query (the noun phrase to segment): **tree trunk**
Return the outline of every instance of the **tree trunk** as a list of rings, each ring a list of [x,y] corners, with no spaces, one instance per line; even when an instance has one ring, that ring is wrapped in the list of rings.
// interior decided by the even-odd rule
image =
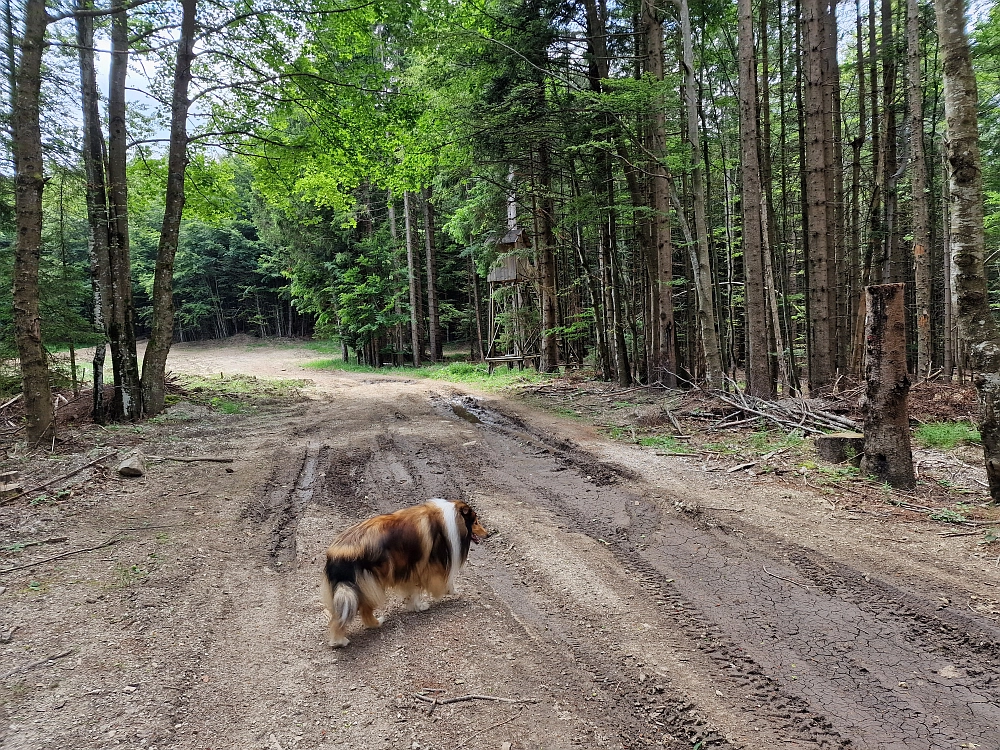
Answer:
[[[104,141],[100,117],[100,98],[94,61],[94,21],[92,17],[82,16],[76,19],[80,71],[83,126],[83,146],[82,155],[86,177],[86,197],[89,231],[89,253],[93,296],[94,324],[100,338],[95,350],[93,363],[94,381],[92,412],[95,423],[104,423],[110,416],[104,397],[103,371],[106,353],[106,338],[110,323],[112,302],[109,239],[109,220],[105,176]],[[93,6],[91,0],[83,0],[79,7],[85,10]]]
[[[127,196],[127,138],[125,116],[126,81],[129,53],[127,14],[124,10],[117,10],[111,17],[111,31],[112,49],[108,103],[109,135],[107,157],[107,186],[109,213],[110,298],[105,300],[108,305],[108,329],[115,385],[115,397],[111,407],[115,417],[122,416],[135,421],[143,416],[142,396],[134,328],[135,314],[132,292]],[[124,4],[119,0],[113,7],[119,8]]]
[[[648,382],[657,382],[670,387],[676,386],[677,363],[676,338],[672,289],[672,245],[670,225],[670,200],[666,158],[666,114],[663,93],[654,96],[652,118],[649,127],[652,163],[650,167],[650,207],[652,211],[651,249],[646,263],[651,288],[650,323],[656,327],[653,340],[656,351],[652,353]],[[664,79],[663,27],[660,12],[651,0],[642,0],[641,16],[646,60],[645,70],[661,83]]]
[[[142,378],[144,407],[147,415],[153,416],[163,410],[165,401],[165,365],[173,337],[174,315],[172,286],[174,262],[178,246],[180,225],[185,201],[184,182],[187,163],[187,120],[189,105],[188,90],[192,75],[191,66],[194,56],[195,28],[197,0],[181,0],[182,18],[174,76],[171,110],[171,122],[165,209],[159,240],[152,297],[153,311],[151,331],[143,362]]]
[[[805,91],[805,183],[807,242],[806,268],[808,281],[810,346],[809,351],[809,386],[813,394],[832,383],[834,376],[835,339],[834,334],[835,318],[831,303],[830,266],[834,261],[832,222],[833,198],[829,193],[828,173],[840,166],[830,163],[831,151],[827,143],[831,133],[825,88],[829,83],[827,76],[826,44],[828,40],[825,15],[828,0],[804,0],[802,14]]]
[[[410,191],[404,191],[404,228],[409,284],[412,357],[414,367],[421,367],[423,341],[422,336],[422,304],[419,273],[417,266],[413,235],[413,225],[412,212],[410,206]]]
[[[935,11],[942,59],[947,137],[947,156],[950,169],[950,239],[954,303],[960,340],[966,344],[970,361],[977,372],[975,380],[980,402],[980,431],[991,498],[994,503],[1000,503],[1000,425],[997,402],[1000,397],[1000,339],[989,303],[984,256],[985,244],[982,177],[977,114],[978,99],[977,84],[966,33],[966,14],[963,0],[936,0]]]
[[[865,454],[861,466],[862,471],[896,488],[908,489],[914,486],[915,479],[909,433],[909,419],[907,401],[910,383],[907,373],[904,293],[905,285],[900,283],[866,287],[865,352],[865,369],[866,391],[863,401],[864,413]]]
[[[436,251],[434,237],[434,209],[431,203],[431,187],[426,187],[423,192],[423,207],[425,231],[427,289],[428,328],[429,336],[429,354],[432,362],[440,362],[443,357],[443,343],[441,339],[441,333],[439,315],[439,305],[437,293],[437,274]]]
[[[536,247],[539,275],[538,286],[541,309],[541,355],[539,368],[541,372],[552,373],[558,371],[558,339],[554,332],[558,326],[557,309],[557,272],[555,258],[555,248],[556,240],[554,230],[555,210],[550,159],[547,145],[543,143],[538,146],[537,163],[538,186],[540,193],[535,200],[537,233]]]
[[[930,310],[931,302],[931,274],[927,177],[923,132],[923,119],[919,21],[918,0],[907,0],[907,41],[908,51],[907,64],[910,134],[910,155],[912,192],[914,277],[916,312],[917,356],[917,378],[921,379],[929,376],[933,351]]]
[[[27,441],[32,446],[52,436],[54,428],[54,415],[46,353],[42,342],[39,303],[39,271],[42,240],[42,194],[44,185],[43,156],[39,117],[41,66],[47,20],[44,0],[26,0],[24,8],[25,20],[20,62],[16,77],[16,97],[12,120],[13,147],[15,160],[15,206],[16,238],[14,258],[13,301],[14,334],[19,354],[22,378]]]
[[[762,238],[761,181],[758,155],[759,141],[757,118],[756,74],[754,56],[752,0],[739,0],[739,19],[738,42],[739,67],[740,133],[742,161],[743,187],[742,196],[746,310],[749,348],[747,372],[747,392],[762,398],[774,397],[774,385],[769,358],[769,345],[768,314],[765,287]]]
[[[696,245],[691,260],[698,303],[698,320],[706,359],[705,382],[709,388],[721,387],[724,374],[714,298],[712,294],[712,273],[706,214],[706,190],[702,162],[692,38],[688,0],[680,0],[680,15],[684,77],[684,104],[687,121],[687,137],[691,160],[692,198],[694,214],[694,230]]]

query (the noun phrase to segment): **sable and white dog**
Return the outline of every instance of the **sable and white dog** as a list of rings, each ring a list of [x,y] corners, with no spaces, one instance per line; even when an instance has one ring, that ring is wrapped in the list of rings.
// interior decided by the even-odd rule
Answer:
[[[454,578],[467,558],[471,542],[479,543],[488,533],[480,524],[474,510],[466,502],[432,499],[426,503],[368,519],[343,531],[328,548],[321,593],[324,606],[330,614],[329,639],[331,647],[347,646],[346,627],[359,613],[365,626],[378,627],[382,620],[373,613],[384,605],[389,590],[395,589],[404,595],[407,608],[421,612],[430,606],[423,594],[438,599],[454,591]]]

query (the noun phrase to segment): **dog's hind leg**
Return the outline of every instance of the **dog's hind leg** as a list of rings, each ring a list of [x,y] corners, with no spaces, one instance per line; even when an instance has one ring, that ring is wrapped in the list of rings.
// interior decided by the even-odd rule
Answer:
[[[371,628],[375,628],[380,627],[383,621],[384,617],[379,617],[375,616],[373,608],[365,602],[359,606],[359,614],[365,626]]]
[[[430,608],[430,602],[425,598],[420,590],[412,590],[405,596],[403,604],[408,611],[422,612]]]

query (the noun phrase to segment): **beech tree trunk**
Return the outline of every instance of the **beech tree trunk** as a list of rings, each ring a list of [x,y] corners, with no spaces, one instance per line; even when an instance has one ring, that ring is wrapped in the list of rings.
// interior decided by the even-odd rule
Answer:
[[[756,74],[754,59],[752,0],[739,0],[738,7],[739,19],[738,42],[739,70],[740,131],[743,183],[742,205],[743,211],[743,238],[746,306],[749,348],[747,382],[747,393],[764,398],[774,397],[775,388],[770,365],[767,297],[765,287],[762,231],[761,180],[758,154],[759,142],[757,115]]]
[[[978,101],[977,84],[966,33],[966,14],[964,0],[936,0],[935,11],[944,75],[947,157],[949,165],[950,213],[949,241],[951,253],[954,312],[959,332],[958,340],[966,344],[969,358],[976,372],[976,383],[980,404],[980,431],[990,493],[993,503],[1000,503],[1000,420],[997,415],[1000,396],[1000,338],[989,303],[984,256],[985,244],[982,177],[977,112]]]
[[[910,441],[908,405],[907,400],[910,384],[907,372],[904,291],[906,285],[899,283],[866,287],[865,352],[865,371],[866,391],[863,399],[865,448],[860,470],[896,488],[910,488],[916,485]]]
[[[423,207],[425,231],[428,322],[429,344],[430,357],[432,362],[440,362],[443,358],[443,344],[441,336],[437,290],[437,274],[436,251],[434,239],[434,209],[431,203],[431,187],[426,187],[423,192]]]
[[[417,266],[413,235],[413,222],[410,201],[411,195],[409,191],[404,191],[403,199],[404,209],[404,227],[409,283],[411,338],[413,367],[421,367],[423,341],[422,336],[422,304],[419,273]]]
[[[163,410],[165,403],[165,367],[173,336],[174,312],[172,287],[174,262],[178,246],[180,225],[185,201],[184,182],[187,163],[187,120],[190,101],[188,95],[194,51],[197,0],[181,0],[182,18],[174,75],[171,110],[171,121],[165,211],[160,234],[152,293],[153,314],[151,332],[144,357],[142,373],[143,406],[147,415],[152,416]]]
[[[24,25],[19,66],[17,70],[15,106],[12,115],[13,148],[15,161],[15,218],[16,236],[14,252],[13,307],[14,334],[19,354],[22,379],[27,442],[32,445],[51,437],[54,429],[54,414],[49,373],[41,333],[39,302],[39,272],[42,241],[42,195],[44,184],[43,153],[39,118],[41,69],[45,33],[48,22],[44,0],[26,0],[24,7]]]

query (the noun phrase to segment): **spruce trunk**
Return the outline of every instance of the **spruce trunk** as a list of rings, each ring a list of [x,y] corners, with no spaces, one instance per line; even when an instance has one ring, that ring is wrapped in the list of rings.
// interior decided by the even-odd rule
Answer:
[[[25,21],[22,40],[20,65],[17,70],[15,106],[12,115],[13,146],[15,161],[15,204],[16,240],[14,257],[13,302],[14,334],[20,359],[27,441],[31,446],[51,437],[54,429],[54,414],[49,373],[41,333],[39,302],[39,272],[42,241],[42,195],[44,183],[43,158],[39,111],[40,101],[41,65],[47,21],[45,0],[26,0],[24,8]]]

